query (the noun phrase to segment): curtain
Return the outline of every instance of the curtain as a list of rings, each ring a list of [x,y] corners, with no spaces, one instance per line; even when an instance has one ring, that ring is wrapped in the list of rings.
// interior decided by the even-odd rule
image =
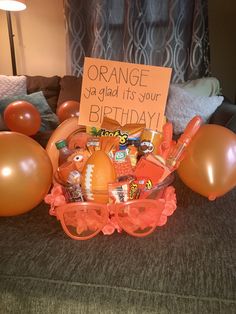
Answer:
[[[77,76],[82,75],[84,56],[143,64],[172,67],[172,82],[181,82],[209,75],[209,53],[207,7],[207,0],[64,0],[64,6],[67,35],[67,55],[68,73]]]

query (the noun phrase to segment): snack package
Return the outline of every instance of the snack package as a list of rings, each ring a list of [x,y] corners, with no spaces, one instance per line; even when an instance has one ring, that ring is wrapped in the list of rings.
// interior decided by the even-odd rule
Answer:
[[[107,136],[103,136],[105,137],[93,137],[89,138],[89,139],[86,146],[87,149],[90,153],[91,155],[94,151],[101,150],[102,150],[109,155],[113,156],[113,152],[118,149],[119,149],[119,138]]]
[[[119,150],[114,153],[113,163],[117,177],[118,179],[123,177],[132,176],[133,174],[133,169],[131,163],[131,161],[129,155],[127,155],[127,151],[125,150]]]
[[[124,202],[128,201],[129,197],[130,189],[129,182],[127,181],[124,181],[120,182],[108,183],[109,199],[109,203],[117,203]]]
[[[92,135],[101,136],[112,136],[119,137],[119,142],[120,146],[123,146],[127,145],[127,142],[129,138],[139,138],[143,130],[146,126],[145,124],[127,124],[123,126],[119,124],[116,120],[111,119],[107,117],[104,117],[103,121],[100,128],[88,127],[86,128],[88,134]]]
[[[162,138],[162,133],[155,131],[154,130],[145,128],[142,132],[140,138],[140,145],[139,150],[142,155],[147,154],[153,152],[155,155],[161,142]]]
[[[151,184],[154,186],[163,181],[170,173],[169,169],[158,160],[154,155],[150,154],[149,154],[145,157],[141,157],[137,164],[136,168],[135,169],[134,174],[137,179],[142,179],[146,178],[146,179],[150,180]]]
[[[128,155],[129,155],[132,167],[134,167],[136,166],[139,154],[139,146],[140,142],[139,138],[130,138],[132,139],[128,139],[127,148]]]
[[[151,180],[152,179],[142,178],[140,177],[137,181],[137,179],[133,182],[136,183],[138,187],[140,192],[139,195],[139,199],[148,198],[149,195],[153,188],[153,184]]]
[[[98,150],[100,150],[100,143],[99,138],[95,137],[90,137],[92,138],[89,138],[87,142],[86,147],[89,153],[92,155],[93,153],[94,152]]]
[[[107,153],[109,155],[110,153],[114,153],[115,151],[119,149],[119,138],[117,137],[104,136],[99,138],[100,145],[100,149]]]
[[[136,180],[132,180],[130,183],[130,190],[129,197],[131,200],[136,199],[138,199],[140,194],[140,190],[138,182]]]

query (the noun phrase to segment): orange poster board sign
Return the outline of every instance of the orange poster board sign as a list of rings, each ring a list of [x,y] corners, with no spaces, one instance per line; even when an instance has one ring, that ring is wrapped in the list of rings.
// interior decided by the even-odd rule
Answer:
[[[122,126],[131,123],[145,123],[147,128],[161,131],[163,125],[164,115],[168,92],[171,74],[171,68],[152,66],[92,58],[85,57],[80,106],[79,124],[82,125],[100,127],[105,116],[118,121]]]

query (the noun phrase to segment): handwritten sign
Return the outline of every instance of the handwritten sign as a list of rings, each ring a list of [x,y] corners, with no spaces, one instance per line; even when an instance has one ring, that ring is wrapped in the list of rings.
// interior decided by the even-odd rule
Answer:
[[[161,131],[163,123],[165,108],[168,92],[171,74],[171,68],[151,66],[114,61],[92,58],[85,58],[80,107],[79,125],[95,126],[98,127],[102,124],[104,116],[107,116],[112,119],[116,120],[122,125],[130,123],[145,123],[147,128]]]

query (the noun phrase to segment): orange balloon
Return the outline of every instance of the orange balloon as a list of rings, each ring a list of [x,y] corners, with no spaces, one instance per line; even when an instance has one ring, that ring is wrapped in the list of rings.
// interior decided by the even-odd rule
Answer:
[[[32,209],[41,202],[49,191],[52,181],[52,164],[44,148],[34,140],[26,135],[14,132],[9,132],[5,131],[0,133],[0,212],[0,216],[12,216],[22,214]]]
[[[222,196],[236,186],[236,134],[223,126],[211,124],[207,124],[200,127],[199,131],[198,131],[187,148],[185,157],[181,163],[177,171],[182,181],[190,188],[194,191],[213,200],[217,197]]]
[[[14,101],[8,105],[4,111],[4,120],[8,128],[12,131],[19,132],[29,136],[36,134],[40,128],[41,123],[41,119],[40,114],[36,107],[31,104],[31,103],[24,101]]]
[[[78,101],[70,100],[63,102],[58,108],[56,113],[58,117],[60,122],[62,122],[67,119],[73,117],[78,117],[79,115],[79,107],[80,105]]]

